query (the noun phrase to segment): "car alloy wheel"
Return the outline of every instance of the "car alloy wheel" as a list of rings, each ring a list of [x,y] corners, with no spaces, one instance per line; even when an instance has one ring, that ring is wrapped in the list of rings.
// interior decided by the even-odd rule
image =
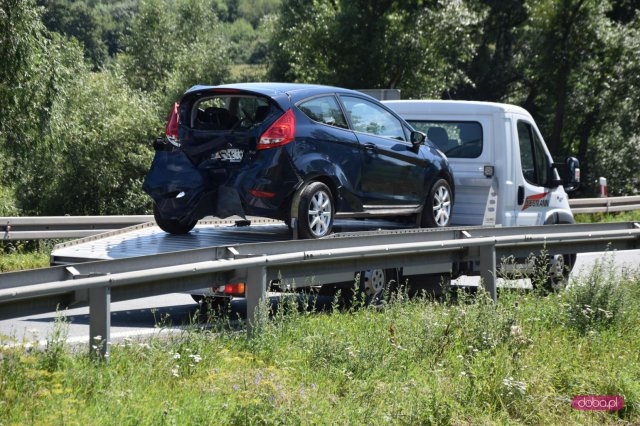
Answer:
[[[423,210],[421,224],[422,227],[445,227],[449,225],[451,221],[452,203],[452,192],[449,183],[444,179],[439,179],[434,185],[429,193],[427,201]]]
[[[303,190],[300,200],[299,223],[299,233],[302,238],[319,238],[328,235],[332,229],[334,217],[334,209],[332,195],[330,189],[324,184],[320,182],[312,182]]]

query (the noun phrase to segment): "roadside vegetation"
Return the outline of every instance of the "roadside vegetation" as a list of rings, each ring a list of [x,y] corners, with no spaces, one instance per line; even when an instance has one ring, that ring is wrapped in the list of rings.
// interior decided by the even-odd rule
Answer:
[[[50,254],[55,243],[52,239],[51,241],[35,241],[25,242],[21,241],[5,242],[0,242],[0,273],[48,267],[50,259]]]
[[[577,223],[598,223],[621,222],[640,222],[640,210],[633,211],[614,213],[577,214],[576,213],[575,218]]]
[[[3,343],[19,343],[0,349],[0,425],[19,424],[375,424],[637,424],[640,420],[640,271],[614,272],[607,259],[567,290],[550,295],[504,291],[495,306],[484,293],[464,294],[444,300],[406,299],[401,293],[379,308],[354,307],[346,311],[320,312],[298,310],[298,301],[284,301],[251,339],[241,330],[230,326],[228,320],[196,319],[181,334],[141,341],[122,340],[111,345],[107,364],[88,355],[86,346],[70,347],[65,344],[65,322],[60,320],[45,349],[35,350],[4,335]],[[622,395],[625,409],[614,412],[575,411],[570,404],[575,395]]]

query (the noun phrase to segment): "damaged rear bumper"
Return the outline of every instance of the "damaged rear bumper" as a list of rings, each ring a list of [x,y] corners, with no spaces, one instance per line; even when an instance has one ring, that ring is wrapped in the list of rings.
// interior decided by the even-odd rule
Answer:
[[[261,162],[248,164],[243,167],[229,168],[227,164],[216,164],[208,161],[196,167],[182,150],[165,151],[157,149],[151,168],[144,179],[143,190],[152,197],[163,218],[176,220],[182,223],[189,223],[209,215],[224,218],[235,215],[243,217],[250,215],[283,219],[286,213],[279,208],[287,196],[294,191],[299,179],[282,179],[281,172],[275,176],[265,175]],[[267,199],[253,196],[249,190],[255,188],[277,192],[276,196]],[[267,160],[272,163],[278,159],[271,158]]]
[[[201,170],[194,166],[183,151],[166,151],[158,150],[155,155],[151,168],[145,178],[143,186],[143,190],[152,197],[163,217],[186,223],[193,221],[208,215],[214,215],[223,218],[234,215],[244,216],[244,212],[239,195],[235,189],[224,185],[224,173],[218,173],[219,179],[215,178],[216,173],[211,174],[211,170]]]

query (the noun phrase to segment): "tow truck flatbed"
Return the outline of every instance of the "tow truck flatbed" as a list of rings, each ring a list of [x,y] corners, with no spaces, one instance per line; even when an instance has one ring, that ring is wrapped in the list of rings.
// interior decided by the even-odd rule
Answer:
[[[51,254],[51,265],[62,265],[100,260],[118,259],[202,248],[229,246],[239,244],[284,241],[292,239],[292,232],[284,222],[261,218],[251,217],[244,220],[238,216],[227,219],[202,219],[190,233],[183,235],[174,235],[164,232],[153,222],[146,223],[59,244],[55,246]],[[383,229],[394,229],[411,228],[410,224],[389,221],[369,219],[365,220],[337,220],[334,229],[335,233],[373,231]]]

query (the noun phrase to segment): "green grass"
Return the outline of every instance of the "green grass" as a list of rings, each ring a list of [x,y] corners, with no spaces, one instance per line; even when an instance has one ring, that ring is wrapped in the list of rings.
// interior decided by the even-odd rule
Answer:
[[[112,345],[108,364],[99,363],[81,351],[64,346],[64,323],[58,327],[60,337],[51,339],[47,351],[30,351],[22,347],[0,350],[0,425],[17,424],[113,425],[204,424],[634,424],[640,423],[640,276],[637,271],[621,277],[606,262],[567,291],[547,296],[538,293],[502,292],[496,306],[483,294],[472,296],[461,294],[456,301],[402,300],[394,297],[383,309],[364,308],[326,313],[297,311],[295,303],[284,303],[253,339],[214,322],[210,331],[197,322],[180,336]],[[574,395],[623,395],[625,410],[609,413],[572,410],[570,401]]]
[[[640,222],[640,210],[624,212],[614,213],[605,214],[607,213],[583,214],[576,214],[575,219],[577,223],[586,223],[619,222]]]
[[[48,267],[50,260],[50,253],[57,240],[51,240],[49,241],[14,241],[0,242],[0,273],[39,268]]]
[[[0,272],[7,272],[40,268],[49,266],[49,256],[46,252],[36,251],[37,252],[19,253],[10,253],[0,254]]]

